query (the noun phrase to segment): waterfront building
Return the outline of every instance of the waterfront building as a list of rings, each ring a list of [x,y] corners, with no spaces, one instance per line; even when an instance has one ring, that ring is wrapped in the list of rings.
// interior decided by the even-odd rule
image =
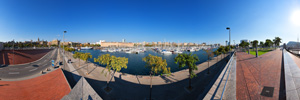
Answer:
[[[122,42],[102,42],[101,45],[101,47],[134,47],[134,43]]]
[[[286,48],[289,48],[287,49],[292,48],[300,48],[300,42],[290,41],[286,44]]]
[[[173,46],[177,46],[177,43],[173,42],[172,43]]]
[[[156,43],[159,45],[163,45],[162,44],[160,41]]]
[[[187,46],[189,44],[187,43],[183,43],[184,46]]]
[[[188,43],[189,46],[195,46],[195,43]]]
[[[56,39],[53,40],[48,42],[48,45],[59,45],[60,41]]]
[[[182,46],[184,44],[182,43],[178,43],[179,46]]]

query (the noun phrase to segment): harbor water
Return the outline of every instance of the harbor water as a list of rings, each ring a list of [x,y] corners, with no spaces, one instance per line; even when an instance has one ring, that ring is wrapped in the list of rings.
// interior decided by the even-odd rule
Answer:
[[[180,68],[179,68],[178,64],[175,63],[174,58],[178,55],[176,54],[172,54],[164,55],[160,53],[158,53],[152,50],[148,50],[145,52],[137,54],[132,53],[118,52],[101,52],[101,50],[94,50],[92,49],[88,50],[82,50],[78,52],[88,53],[92,53],[90,54],[94,57],[90,59],[87,60],[93,63],[97,64],[103,67],[105,67],[105,65],[101,65],[97,62],[94,62],[94,58],[97,58],[102,55],[107,54],[113,55],[117,57],[124,57],[128,58],[128,64],[127,69],[122,69],[121,72],[126,73],[128,73],[134,75],[149,75],[149,69],[145,67],[145,62],[141,59],[143,58],[149,55],[149,54],[162,57],[164,59],[166,59],[167,63],[167,67],[169,67],[171,68],[171,72],[174,72],[179,71],[183,69],[185,69],[188,67]],[[193,52],[182,52],[185,53],[190,53],[195,54],[198,56],[199,60],[196,64],[199,64],[207,61],[207,55],[205,51],[201,50]],[[217,49],[213,49],[214,52]]]

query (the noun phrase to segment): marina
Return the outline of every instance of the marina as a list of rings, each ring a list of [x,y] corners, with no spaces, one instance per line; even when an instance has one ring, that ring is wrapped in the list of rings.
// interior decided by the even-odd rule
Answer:
[[[179,68],[177,64],[176,65],[174,59],[178,54],[177,55],[178,52],[183,53],[189,53],[196,54],[198,57],[200,61],[195,64],[199,64],[207,61],[207,55],[205,51],[201,49],[206,49],[204,48],[200,48],[196,51],[188,51],[189,48],[181,48],[179,49],[183,51],[175,51],[177,50],[171,51],[170,52],[171,48],[167,49],[156,48],[152,47],[154,48],[118,48],[113,49],[111,48],[107,48],[99,50],[88,49],[84,50],[83,49],[78,52],[89,53],[91,53],[92,57],[93,56],[90,60],[89,58],[88,61],[99,65],[104,67],[106,65],[100,65],[99,63],[95,63],[94,60],[94,58],[98,58],[97,57],[102,55],[107,54],[113,55],[119,57],[124,57],[128,58],[128,65],[127,69],[122,69],[121,72],[136,75],[148,75],[150,70],[146,68],[145,67],[145,62],[141,60],[143,58],[149,55],[149,54],[161,57],[164,59],[166,59],[168,65],[167,66],[171,68],[171,72],[174,72],[182,70],[186,68],[187,67],[181,68]],[[216,49],[217,48],[212,48],[212,51],[215,51]],[[174,48],[172,49],[176,49],[178,48]]]

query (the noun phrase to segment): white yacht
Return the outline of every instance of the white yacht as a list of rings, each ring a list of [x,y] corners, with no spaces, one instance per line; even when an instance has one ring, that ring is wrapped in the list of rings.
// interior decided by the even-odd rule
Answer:
[[[162,53],[165,54],[172,54],[172,52],[171,51],[163,50],[162,49]]]
[[[92,47],[91,47],[85,46],[87,47],[81,47],[82,50],[92,49]]]
[[[107,49],[103,49],[100,51],[104,52],[108,52],[108,50]]]

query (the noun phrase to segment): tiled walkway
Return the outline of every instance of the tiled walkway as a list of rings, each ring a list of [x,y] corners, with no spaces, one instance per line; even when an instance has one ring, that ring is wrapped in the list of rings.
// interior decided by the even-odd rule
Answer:
[[[282,52],[278,49],[273,51],[272,51],[260,56],[257,59],[255,56],[248,54],[244,52],[238,52],[237,55],[237,73],[236,90],[237,100],[251,100],[249,99],[256,100],[267,100],[271,99],[274,100],[278,100],[279,98],[280,80],[282,61]],[[270,87],[274,87],[274,92],[273,97],[270,97],[262,96],[261,93],[264,86]]]
[[[31,79],[20,81],[0,81],[0,100],[59,100],[64,96],[68,94],[71,90],[66,80],[62,71],[63,70],[58,69],[57,70],[39,77],[38,77]]]

